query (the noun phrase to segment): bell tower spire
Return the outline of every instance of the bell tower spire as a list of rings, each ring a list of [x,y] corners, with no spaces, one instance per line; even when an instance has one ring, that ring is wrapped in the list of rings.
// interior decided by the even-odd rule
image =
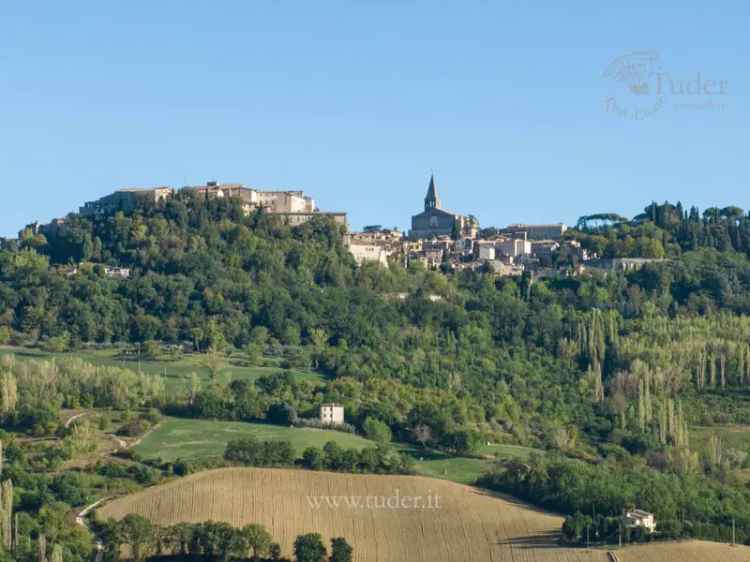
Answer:
[[[431,174],[430,182],[428,188],[426,196],[424,200],[424,204],[425,210],[434,209],[438,209],[442,206],[439,198],[437,194],[434,179],[434,175]]]

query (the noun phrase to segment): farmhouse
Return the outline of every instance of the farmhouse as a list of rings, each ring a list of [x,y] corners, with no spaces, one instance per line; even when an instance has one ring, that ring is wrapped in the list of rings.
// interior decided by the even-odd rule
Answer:
[[[624,523],[626,528],[636,528],[640,527],[645,529],[649,533],[653,533],[656,528],[656,522],[653,514],[639,509],[633,509],[635,510],[625,512]]]
[[[104,271],[105,275],[110,278],[127,279],[130,277],[131,272],[130,268],[114,267],[105,266]]]
[[[320,423],[327,425],[342,425],[344,422],[344,406],[331,403],[329,404],[323,404],[320,409]]]

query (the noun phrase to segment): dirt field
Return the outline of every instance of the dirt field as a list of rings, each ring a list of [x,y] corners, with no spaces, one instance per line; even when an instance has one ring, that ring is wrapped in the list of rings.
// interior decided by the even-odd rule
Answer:
[[[613,562],[607,551],[561,548],[555,543],[562,519],[513,501],[496,497],[473,488],[445,481],[417,477],[351,475],[292,470],[223,469],[201,473],[112,502],[100,509],[97,516],[119,518],[134,511],[162,524],[222,520],[237,526],[259,521],[268,528],[289,557],[294,539],[300,533],[320,532],[326,540],[334,536],[343,536],[355,547],[355,562]],[[617,551],[620,562],[663,562],[750,561],[750,549],[696,542],[630,548]]]

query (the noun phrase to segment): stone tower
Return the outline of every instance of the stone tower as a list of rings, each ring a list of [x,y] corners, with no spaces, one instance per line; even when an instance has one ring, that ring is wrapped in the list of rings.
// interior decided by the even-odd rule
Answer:
[[[441,209],[441,203],[436,191],[434,180],[434,176],[431,175],[430,181],[425,199],[424,200],[424,207],[425,211],[432,209]]]

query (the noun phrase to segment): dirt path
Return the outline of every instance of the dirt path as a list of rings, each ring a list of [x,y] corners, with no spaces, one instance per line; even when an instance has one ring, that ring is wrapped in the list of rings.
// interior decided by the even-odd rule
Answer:
[[[84,416],[88,415],[89,412],[82,412],[72,416],[65,421],[64,426],[67,430],[73,422],[78,419],[79,419]]]
[[[96,551],[95,562],[101,562],[103,557],[104,548],[104,544],[96,535],[91,528],[86,519],[89,513],[98,506],[111,498],[103,498],[87,506],[76,515],[76,523],[90,532],[95,537],[95,549]]]

